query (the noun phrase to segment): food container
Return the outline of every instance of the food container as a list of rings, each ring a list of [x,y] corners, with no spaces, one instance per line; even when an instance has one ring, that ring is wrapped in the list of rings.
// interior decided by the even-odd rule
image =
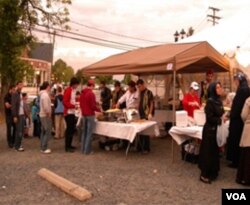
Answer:
[[[182,110],[180,111],[176,111],[176,126],[179,127],[184,127],[188,126],[188,116],[187,111]]]
[[[104,112],[103,113],[103,119],[102,117],[101,121],[116,122],[125,122],[125,117],[123,112],[121,111],[123,110],[115,109],[112,109],[108,110]]]
[[[137,120],[140,119],[138,111],[135,109],[124,109],[123,113],[124,112],[125,113],[126,121],[127,123],[133,121],[133,120]]]

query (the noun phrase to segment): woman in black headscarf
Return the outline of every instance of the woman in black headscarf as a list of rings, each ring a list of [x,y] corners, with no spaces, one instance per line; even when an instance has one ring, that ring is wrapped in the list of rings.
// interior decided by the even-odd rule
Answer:
[[[208,92],[208,99],[205,108],[206,120],[205,124],[203,128],[202,139],[200,148],[199,161],[198,165],[201,171],[200,180],[205,183],[211,183],[211,181],[217,178],[220,167],[219,156],[219,149],[216,138],[217,126],[221,124],[224,111],[222,102],[220,98],[223,91],[222,87],[220,82],[214,82],[209,85]]]
[[[237,87],[236,94],[233,101],[230,114],[229,134],[227,142],[227,157],[226,155],[227,160],[231,161],[232,163],[228,166],[232,168],[237,168],[238,166],[239,161],[240,157],[240,149],[239,144],[241,137],[243,129],[244,124],[242,120],[241,115],[242,109],[246,99],[250,96],[250,91],[246,78],[243,73],[239,73],[234,76],[234,81]]]

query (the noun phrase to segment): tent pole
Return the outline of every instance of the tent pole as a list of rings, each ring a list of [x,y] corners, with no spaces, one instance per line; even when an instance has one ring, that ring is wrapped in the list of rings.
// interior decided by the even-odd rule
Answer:
[[[176,72],[175,65],[174,63],[173,70],[173,99],[172,114],[172,126],[176,125],[175,124],[175,119],[176,105],[175,107],[176,103],[175,105],[176,97]],[[175,146],[174,142],[175,143],[172,137],[172,162],[174,162],[174,155],[175,149],[173,148],[175,148],[174,144]]]
[[[230,92],[234,91],[233,90],[233,86],[232,88],[233,82],[233,73],[234,75],[233,70],[233,68],[230,64],[229,69],[229,76],[230,88]]]

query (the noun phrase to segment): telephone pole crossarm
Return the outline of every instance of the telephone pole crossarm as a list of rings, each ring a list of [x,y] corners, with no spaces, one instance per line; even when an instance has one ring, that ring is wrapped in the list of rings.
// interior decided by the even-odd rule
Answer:
[[[221,17],[217,16],[216,13],[217,12],[221,10],[218,8],[213,7],[209,7],[210,11],[211,9],[213,13],[212,15],[210,14],[209,14],[206,16],[210,19],[207,20],[213,22],[213,27],[216,23],[217,24],[219,23],[215,21],[221,19]]]

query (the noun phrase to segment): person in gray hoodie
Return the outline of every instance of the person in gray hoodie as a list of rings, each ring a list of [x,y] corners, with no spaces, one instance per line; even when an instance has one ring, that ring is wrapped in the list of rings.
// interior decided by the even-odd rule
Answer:
[[[47,154],[51,153],[51,151],[48,147],[48,142],[51,137],[52,123],[51,112],[52,114],[51,105],[51,100],[49,95],[50,91],[51,88],[49,83],[46,80],[42,85],[42,89],[40,92],[40,113],[39,113],[41,121],[42,130],[40,139],[41,145],[41,152],[45,154]]]

